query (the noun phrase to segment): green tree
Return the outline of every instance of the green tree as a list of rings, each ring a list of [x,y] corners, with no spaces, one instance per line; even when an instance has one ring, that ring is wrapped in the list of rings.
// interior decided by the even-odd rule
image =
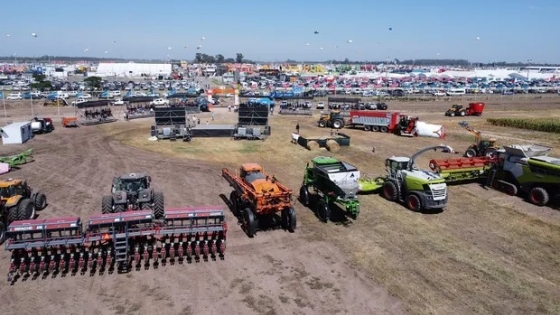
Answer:
[[[224,63],[225,59],[225,57],[221,54],[219,54],[215,56],[215,62],[218,63]]]
[[[84,82],[89,85],[91,90],[97,89],[101,89],[101,85],[102,79],[101,77],[93,76],[89,77],[88,76],[85,80],[84,78]]]
[[[236,55],[235,62],[238,63],[242,63],[243,61],[244,56],[243,55],[242,53],[237,53]]]
[[[38,73],[34,73],[33,76],[35,83],[31,84],[31,87],[40,91],[43,92],[43,91],[52,89],[52,86],[51,81],[46,80],[46,76],[43,74]]]

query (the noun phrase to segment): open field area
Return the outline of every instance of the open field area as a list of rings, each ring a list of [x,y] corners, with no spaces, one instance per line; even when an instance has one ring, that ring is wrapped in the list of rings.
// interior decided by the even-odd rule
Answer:
[[[233,215],[228,210],[229,236],[225,261],[166,266],[157,270],[135,271],[125,275],[80,276],[19,282],[11,286],[5,281],[0,282],[0,293],[4,314],[253,314],[257,315],[314,314],[560,314],[560,211],[547,207],[538,208],[521,199],[473,184],[450,187],[450,204],[443,212],[430,214],[414,213],[377,195],[361,196],[362,210],[357,220],[321,223],[312,211],[295,202],[299,228],[293,234],[279,230],[259,232],[253,239],[247,237]],[[76,215],[83,219],[100,212],[101,196],[109,192],[112,177],[124,172],[145,171],[151,174],[155,186],[166,194],[166,206],[173,207],[191,205],[226,205],[219,194],[229,195],[231,189],[220,176],[222,167],[237,169],[243,162],[257,162],[298,194],[306,162],[318,155],[332,155],[357,166],[364,175],[384,175],[384,159],[394,155],[409,155],[424,147],[445,143],[462,153],[474,138],[456,123],[466,120],[485,135],[495,137],[501,144],[539,143],[556,147],[551,155],[560,156],[560,136],[556,133],[545,133],[490,125],[485,118],[560,118],[560,98],[527,99],[496,96],[488,100],[483,117],[444,117],[443,113],[452,102],[388,102],[389,110],[402,110],[427,122],[445,125],[448,135],[446,139],[412,138],[353,130],[344,130],[352,138],[351,146],[332,154],[327,151],[310,151],[289,142],[297,122],[303,136],[327,136],[328,130],[317,128],[318,111],[313,117],[282,116],[276,114],[271,117],[272,136],[262,142],[233,141],[229,139],[196,138],[190,143],[148,142],[151,119],[145,119],[72,129],[62,129],[59,116],[75,112],[73,108],[34,107],[34,115],[54,118],[57,129],[51,134],[39,135],[23,146],[0,146],[0,154],[5,155],[33,148],[36,161],[2,177],[23,177],[47,194],[49,206],[39,214],[41,218]],[[31,103],[7,103],[7,117],[0,117],[2,123],[32,118]],[[235,122],[235,114],[219,107],[215,112],[215,124]],[[441,153],[428,153],[417,162],[427,168],[429,158],[446,157]],[[9,253],[1,252],[0,268],[9,268]],[[204,122],[211,119],[209,112],[197,115]]]

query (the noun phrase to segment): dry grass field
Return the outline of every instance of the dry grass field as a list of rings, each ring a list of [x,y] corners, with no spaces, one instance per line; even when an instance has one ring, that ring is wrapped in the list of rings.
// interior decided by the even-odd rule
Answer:
[[[297,203],[298,229],[294,234],[279,231],[262,231],[250,240],[235,223],[236,219],[228,212],[231,230],[225,261],[187,266],[176,266],[122,275],[52,279],[14,284],[0,283],[0,293],[6,314],[56,313],[85,314],[357,314],[560,314],[560,212],[556,209],[534,206],[517,197],[512,197],[471,184],[450,187],[450,204],[442,213],[426,214],[414,213],[377,195],[361,196],[362,210],[357,220],[321,223],[310,210]],[[39,215],[46,217],[74,214],[84,218],[99,211],[100,195],[108,191],[111,177],[118,173],[138,170],[150,172],[156,185],[165,191],[168,205],[224,204],[219,195],[231,191],[220,175],[221,167],[236,168],[243,162],[257,162],[298,193],[306,162],[318,155],[331,155],[354,164],[366,175],[384,175],[383,160],[392,155],[409,155],[423,147],[444,143],[462,153],[474,138],[456,123],[465,119],[485,135],[495,137],[503,144],[538,143],[560,148],[560,135],[492,126],[484,121],[490,117],[560,117],[560,98],[538,100],[489,100],[483,117],[461,119],[442,116],[448,102],[389,103],[390,110],[399,110],[419,116],[423,121],[445,125],[448,135],[446,139],[410,138],[353,130],[344,130],[352,137],[350,146],[335,153],[308,150],[289,142],[296,123],[300,123],[302,136],[329,134],[316,126],[317,117],[271,116],[272,136],[264,141],[235,141],[228,138],[199,138],[189,142],[148,142],[150,119],[71,129],[57,128],[53,134],[40,136],[21,147],[2,146],[0,153],[10,153],[26,148],[34,148],[36,161],[5,177],[23,176],[47,193],[51,205]],[[216,123],[235,122],[235,114],[216,108]],[[9,107],[9,120],[21,120],[30,109]],[[418,163],[427,167],[429,158],[447,156],[441,153],[428,153]],[[39,115],[56,116],[56,108],[38,108]],[[1,253],[0,267],[8,268],[9,253]],[[199,114],[202,121],[210,120],[210,114]],[[557,148],[552,155],[560,156]]]

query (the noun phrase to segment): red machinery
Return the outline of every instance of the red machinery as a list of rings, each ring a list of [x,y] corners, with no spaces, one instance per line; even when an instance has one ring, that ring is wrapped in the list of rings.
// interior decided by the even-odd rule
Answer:
[[[151,264],[156,268],[161,263],[188,262],[220,258],[225,258],[227,224],[225,220],[223,207],[218,206],[208,206],[166,210],[163,220],[155,220],[151,210],[94,215],[86,221],[84,229],[80,217],[65,217],[49,219],[16,221],[11,223],[8,228],[5,248],[12,253],[7,280],[12,281],[19,277],[35,277],[48,274],[74,274],[78,272],[84,274],[89,270],[90,274],[118,271],[123,272],[129,271],[133,266],[137,271],[143,266],[146,270]]]
[[[460,158],[440,159],[434,159],[430,160],[429,165],[430,169],[434,171],[466,169],[469,168],[481,168],[489,166],[496,160],[490,157],[483,156],[483,157]]]
[[[481,116],[483,112],[485,107],[485,103],[481,102],[476,102],[478,103],[469,103],[468,107],[465,108],[461,105],[452,105],[445,113],[446,116]]]
[[[366,131],[379,131],[385,133],[394,133],[406,136],[413,136],[418,118],[392,111],[358,111],[354,110],[350,112],[350,118],[346,123],[347,127],[356,128],[362,128]]]

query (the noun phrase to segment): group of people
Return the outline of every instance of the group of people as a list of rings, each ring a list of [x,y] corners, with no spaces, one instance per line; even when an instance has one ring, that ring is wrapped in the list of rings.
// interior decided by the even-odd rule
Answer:
[[[112,112],[110,108],[103,108],[101,109],[89,110],[85,110],[83,116],[88,120],[99,120],[103,119],[112,118],[113,116]]]

